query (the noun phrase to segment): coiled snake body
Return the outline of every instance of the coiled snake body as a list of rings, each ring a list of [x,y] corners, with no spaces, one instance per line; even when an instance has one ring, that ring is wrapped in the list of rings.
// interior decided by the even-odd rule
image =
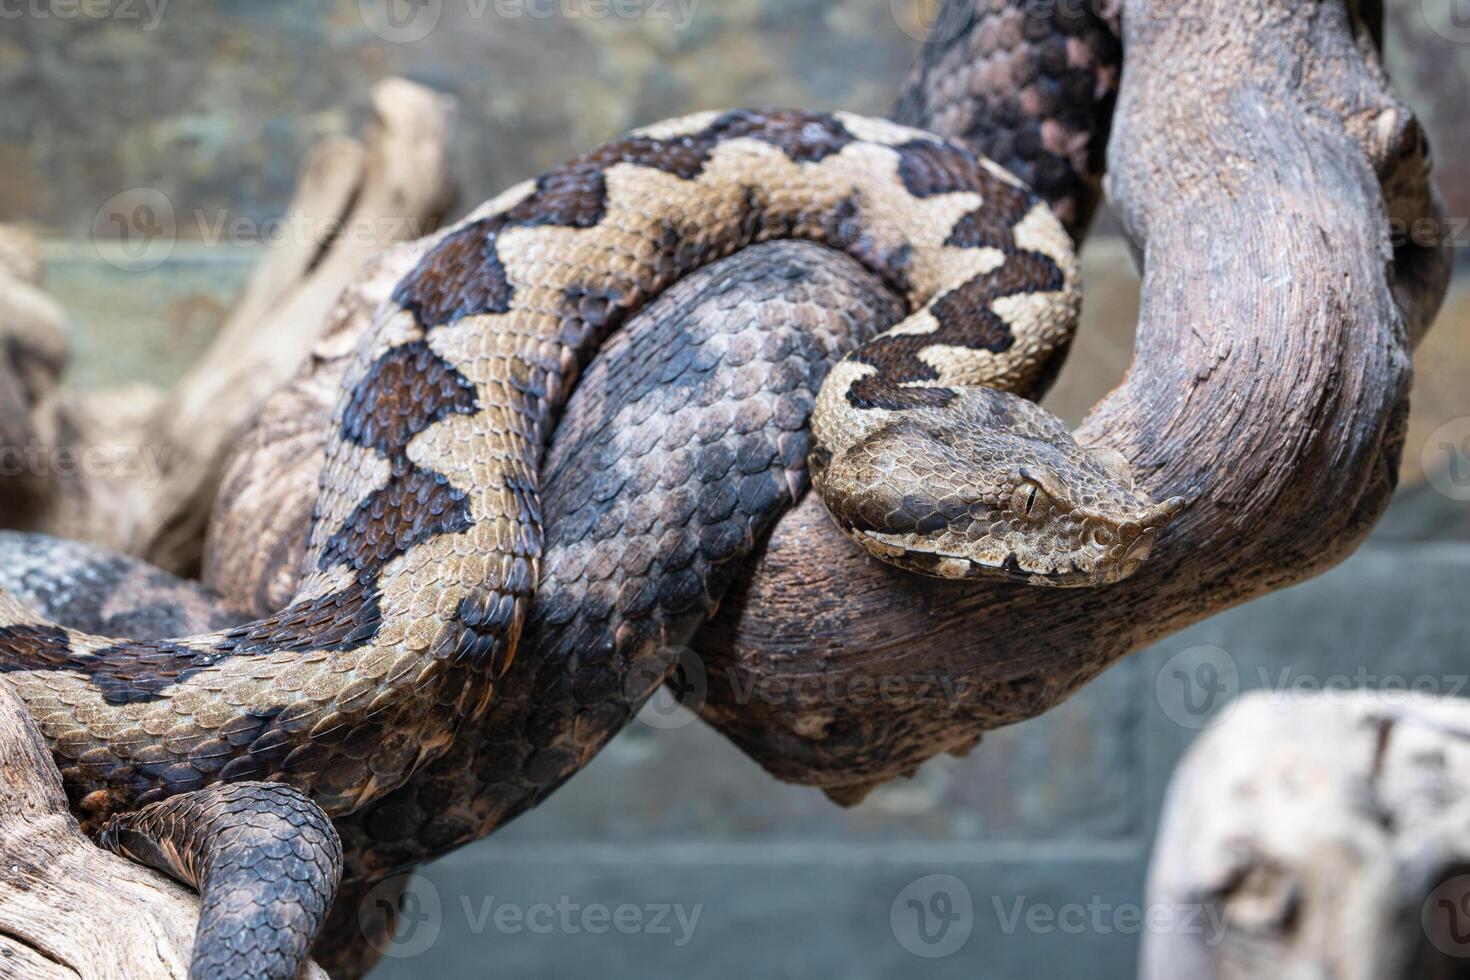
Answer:
[[[1135,569],[1179,502],[1156,505],[1136,494],[1119,459],[1078,448],[1060,423],[1007,390],[1032,390],[1066,349],[1076,309],[1076,271],[1068,236],[1046,207],[1001,169],[933,136],[888,123],[842,114],[743,111],[690,117],[637,132],[499,197],[445,236],[398,288],[348,374],[315,515],[305,579],[286,610],[244,627],[168,642],[109,641],[52,625],[0,593],[0,670],[43,728],[83,822],[96,829],[107,817],[218,783],[265,780],[299,788],[331,816],[348,814],[400,786],[414,771],[446,751],[460,725],[481,718],[514,654],[542,554],[538,473],[546,440],[579,369],[609,332],[687,273],[757,242],[800,238],[844,251],[908,299],[910,315],[844,360],[822,386],[813,423],[813,479],[840,525],[876,555],[914,569],[951,576],[992,574],[1052,585],[1112,582]]]

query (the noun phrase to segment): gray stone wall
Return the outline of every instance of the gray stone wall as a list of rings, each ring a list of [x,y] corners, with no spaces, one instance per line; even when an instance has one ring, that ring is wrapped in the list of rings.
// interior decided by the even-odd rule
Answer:
[[[386,74],[401,74],[457,96],[463,112],[453,160],[467,208],[515,182],[635,125],[699,109],[770,103],[884,113],[912,59],[931,0],[316,0],[307,3],[252,0],[2,0],[0,9],[0,221],[30,222],[49,232],[85,238],[101,205],[118,192],[147,186],[165,193],[179,215],[181,239],[207,238],[220,215],[261,223],[281,212],[304,149],[323,136],[353,132],[365,115],[369,85]],[[1470,215],[1470,127],[1464,126],[1463,95],[1470,80],[1470,25],[1461,0],[1387,0],[1392,22],[1388,67],[1427,120],[1455,215]]]
[[[1121,978],[1135,970],[1144,867],[1168,771],[1190,741],[1236,691],[1267,686],[1285,698],[1325,697],[1339,684],[1410,685],[1461,695],[1470,664],[1463,596],[1470,581],[1470,368],[1470,277],[1466,276],[1420,355],[1415,417],[1399,500],[1371,544],[1325,577],[1218,617],[1118,665],[1048,716],[991,735],[968,760],[939,760],[845,812],[814,791],[777,784],[693,717],[635,725],[547,805],[497,836],[431,867],[381,977],[575,976]],[[275,3],[240,0],[0,0],[0,220],[27,223],[47,237],[48,284],[72,316],[79,353],[70,384],[169,383],[202,349],[264,247],[242,236],[211,244],[211,231],[236,218],[254,229],[283,210],[300,156],[314,139],[359,128],[372,80],[397,72],[456,94],[463,112],[453,160],[465,206],[635,123],[702,108],[760,102],[884,111],[913,53],[919,0],[396,0],[400,20],[384,24],[382,0]],[[1453,214],[1470,215],[1470,128],[1464,125],[1464,88],[1470,76],[1470,22],[1455,21],[1455,0],[1393,0],[1392,70],[1426,117]],[[1074,420],[1121,376],[1130,354],[1138,285],[1121,243],[1102,237],[1087,251],[1088,302],[1081,338],[1050,405]],[[166,264],[143,273],[111,266],[93,245],[95,216],[109,197],[139,187],[161,191],[173,209],[178,246]],[[1156,927],[1210,928],[1155,909]]]

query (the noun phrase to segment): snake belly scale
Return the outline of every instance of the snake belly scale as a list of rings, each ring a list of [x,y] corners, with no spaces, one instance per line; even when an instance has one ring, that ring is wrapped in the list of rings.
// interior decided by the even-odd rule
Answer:
[[[460,726],[481,717],[514,653],[542,554],[537,474],[546,442],[578,372],[609,332],[688,272],[758,242],[798,238],[849,253],[908,300],[909,317],[841,362],[820,392],[814,423],[813,480],[841,525],[875,554],[938,575],[991,573],[1054,585],[1112,582],[1133,569],[1178,502],[1156,505],[1134,494],[1122,461],[1075,446],[1059,423],[1007,390],[1030,390],[1054,372],[1071,336],[1077,305],[1077,271],[1068,236],[1044,205],[1001,168],[924,132],[852,115],[740,110],[693,116],[637,131],[501,195],[445,234],[398,287],[360,348],[337,409],[301,587],[285,610],[240,628],[161,643],[108,640],[51,625],[0,593],[0,670],[43,729],[83,823],[94,830],[110,815],[218,782],[271,781],[298,787],[332,817],[351,812],[402,784],[416,769],[444,752]],[[937,499],[889,489],[859,499],[873,465],[927,479],[899,440],[915,426],[921,439],[944,441],[942,417],[1007,428],[1005,447],[979,446],[985,477],[960,477],[963,464],[951,451]]]

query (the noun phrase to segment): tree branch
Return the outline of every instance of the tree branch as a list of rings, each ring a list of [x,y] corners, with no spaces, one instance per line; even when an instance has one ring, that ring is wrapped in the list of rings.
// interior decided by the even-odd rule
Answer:
[[[95,846],[69,813],[60,778],[41,735],[18,698],[0,684],[0,855],[0,957],[5,974],[47,980],[58,978],[186,977],[199,911],[198,897],[166,877]],[[311,963],[302,972],[303,980],[325,980],[325,974]]]
[[[1422,335],[1444,295],[1449,259],[1436,239],[1393,246],[1389,217],[1438,220],[1423,136],[1409,109],[1390,91],[1367,33],[1355,29],[1342,0],[1208,0],[1183,6],[1171,0],[1130,0],[1123,17],[1127,62],[1110,149],[1109,191],[1143,269],[1143,297],[1135,359],[1126,381],[1088,416],[1078,440],[1121,450],[1153,497],[1185,494],[1191,503],[1142,572],[1115,587],[1077,591],[920,580],[873,562],[837,533],[812,496],[779,525],[763,558],[696,642],[710,677],[703,715],[778,778],[822,786],[842,803],[944,751],[967,752],[985,731],[1047,711],[1117,659],[1213,613],[1322,572],[1353,551],[1389,503],[1401,450],[1410,376],[1410,336]],[[940,679],[954,685],[950,696],[934,697]],[[890,695],[873,697],[886,678]]]
[[[288,212],[291,234],[256,267],[244,295],[206,353],[168,393],[137,386],[30,400],[31,418],[5,392],[5,357],[0,364],[0,445],[24,449],[34,441],[81,453],[142,445],[160,450],[161,474],[73,473],[27,482],[0,475],[0,497],[24,490],[34,509],[0,511],[0,526],[83,540],[144,558],[173,572],[187,572],[199,566],[205,528],[228,450],[268,396],[294,374],[309,353],[344,287],[360,279],[367,261],[391,244],[419,238],[437,225],[453,195],[446,154],[454,116],[453,101],[402,79],[387,79],[373,89],[375,120],[362,142],[340,138],[315,146],[305,162]],[[13,299],[0,301],[0,339],[27,322]],[[18,347],[27,353],[35,348],[35,331],[19,336]],[[11,252],[0,239],[0,271]]]

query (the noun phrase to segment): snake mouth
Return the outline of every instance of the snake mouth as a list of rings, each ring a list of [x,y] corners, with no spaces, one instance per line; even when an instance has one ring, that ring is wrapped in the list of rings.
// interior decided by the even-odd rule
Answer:
[[[1001,573],[1010,581],[1024,585],[1057,588],[1085,588],[1105,584],[1107,579],[1093,572],[1083,571],[1074,565],[1069,569],[1046,572],[1028,571],[1021,567],[1015,555],[1011,553],[1000,568],[982,565],[976,566],[981,572],[993,575],[997,572]]]

